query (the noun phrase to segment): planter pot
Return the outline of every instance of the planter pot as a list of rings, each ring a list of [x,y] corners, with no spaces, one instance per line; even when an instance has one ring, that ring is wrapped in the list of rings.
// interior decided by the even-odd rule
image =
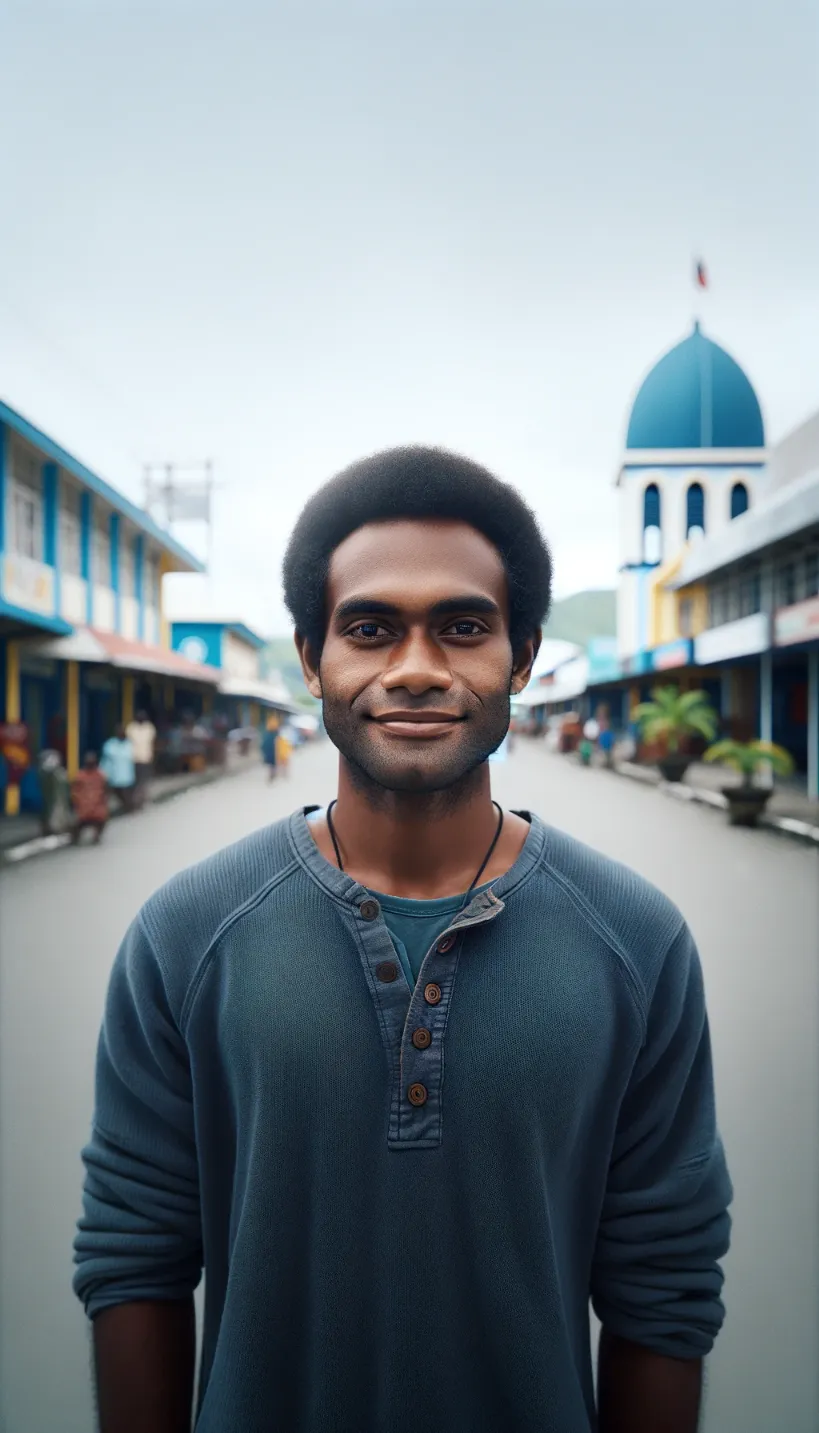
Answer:
[[[772,793],[771,789],[750,785],[721,788],[728,804],[728,823],[735,826],[755,826],[761,813],[763,812]]]
[[[682,780],[691,762],[691,757],[683,753],[676,752],[667,754],[657,761],[658,768],[666,781],[676,783]]]

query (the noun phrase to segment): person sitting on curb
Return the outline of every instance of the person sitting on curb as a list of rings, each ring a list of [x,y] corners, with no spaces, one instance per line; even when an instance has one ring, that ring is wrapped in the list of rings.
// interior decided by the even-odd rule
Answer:
[[[94,844],[99,845],[109,816],[106,776],[100,770],[96,753],[88,752],[84,759],[83,768],[74,779],[71,785],[71,798],[75,816],[75,822],[72,832],[72,842],[78,845],[83,829],[94,830]]]

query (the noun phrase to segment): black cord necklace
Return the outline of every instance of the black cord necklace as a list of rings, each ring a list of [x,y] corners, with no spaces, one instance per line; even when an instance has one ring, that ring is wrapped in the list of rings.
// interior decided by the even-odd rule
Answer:
[[[467,891],[463,909],[467,906],[472,892],[478,884],[495,850],[502,831],[504,819],[504,812],[498,803],[493,800],[492,804],[498,810],[498,822],[493,838],[480,866]],[[327,822],[339,870],[344,873],[344,868],[332,816],[332,811],[337,802],[333,799],[327,810]]]

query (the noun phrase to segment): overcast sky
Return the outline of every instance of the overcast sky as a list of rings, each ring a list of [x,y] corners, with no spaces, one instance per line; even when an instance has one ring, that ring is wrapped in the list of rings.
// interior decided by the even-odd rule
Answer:
[[[250,5],[116,0],[5,4],[0,17],[2,161],[0,192],[0,395],[130,496],[140,498],[143,461],[214,458],[218,489],[213,579],[175,579],[172,609],[237,615],[271,633],[288,631],[278,580],[282,547],[304,497],[346,462],[400,441],[438,442],[476,457],[518,486],[533,504],[555,549],[559,593],[614,583],[616,506],[612,484],[634,388],[654,359],[689,330],[693,315],[743,363],[757,388],[772,440],[819,406],[819,12],[813,0],[687,0],[687,4],[418,0]],[[713,289],[699,300],[691,282],[692,257],[703,254]]]

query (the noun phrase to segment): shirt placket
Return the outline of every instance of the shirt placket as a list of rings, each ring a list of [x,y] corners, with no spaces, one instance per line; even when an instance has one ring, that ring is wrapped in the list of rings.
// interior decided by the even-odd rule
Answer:
[[[433,1148],[442,1141],[444,1042],[458,964],[468,930],[497,918],[505,905],[489,890],[480,893],[438,936],[424,958],[415,987],[411,990],[398,960],[377,899],[367,897],[359,903],[357,911],[362,957],[379,1018],[382,1037],[388,1055],[391,1078],[388,1148],[395,1150]]]

